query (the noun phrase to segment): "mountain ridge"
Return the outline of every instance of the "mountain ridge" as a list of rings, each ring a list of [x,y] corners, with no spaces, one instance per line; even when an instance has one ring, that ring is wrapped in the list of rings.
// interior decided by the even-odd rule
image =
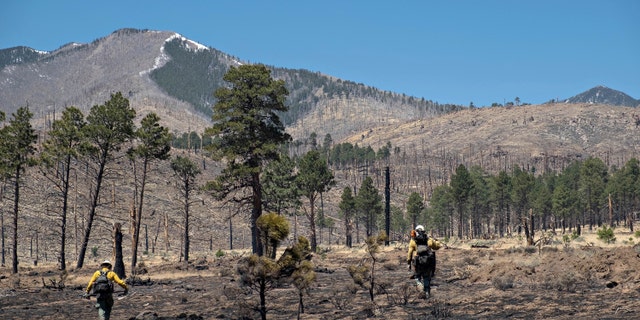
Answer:
[[[388,125],[357,133],[344,140],[349,143],[379,148],[388,143],[407,153],[404,157],[432,165],[429,170],[444,166],[444,163],[463,163],[468,166],[479,165],[489,172],[497,172],[516,165],[522,167],[536,167],[542,172],[553,170],[559,171],[573,161],[583,160],[591,156],[602,158],[608,165],[621,166],[632,157],[640,158],[640,110],[631,107],[591,104],[552,103],[517,107],[498,107],[467,109],[434,118],[409,121],[396,125]]]
[[[620,91],[612,89],[602,85],[599,85],[584,92],[564,100],[565,103],[578,103],[601,104],[632,107],[636,107],[640,106],[640,100],[635,99],[628,95]]]
[[[201,131],[210,124],[210,113],[213,102],[213,91],[224,84],[222,77],[229,66],[245,63],[240,59],[185,38],[176,32],[127,29],[121,29],[87,44],[69,43],[28,63],[8,64],[0,70],[0,103],[9,113],[26,104],[35,111],[36,118],[74,104],[86,113],[94,104],[100,104],[109,99],[110,94],[117,91],[123,92],[139,114],[152,110],[159,114],[166,125],[176,132]],[[372,111],[390,109],[396,110],[394,117],[405,120],[421,116],[436,116],[462,107],[448,105],[377,89],[372,87],[301,69],[288,69],[269,66],[274,77],[285,81],[290,92],[288,100],[290,111],[281,115],[285,124],[291,127],[293,132],[300,132],[299,139],[307,136],[311,132],[336,134],[337,138],[346,136],[349,132],[374,125],[376,121],[361,113],[356,114],[357,121],[338,128],[318,122],[316,127],[309,127],[314,121],[305,121],[305,116],[322,109],[325,113],[336,107],[342,111],[353,114],[351,105],[366,104]]]
[[[163,123],[175,134],[194,131],[201,132],[211,123],[210,112],[214,102],[213,91],[224,84],[222,77],[229,66],[247,63],[238,58],[184,37],[177,32],[130,29],[124,28],[86,44],[68,43],[51,52],[44,52],[25,47],[19,47],[0,50],[0,104],[5,112],[9,113],[23,105],[29,105],[38,123],[43,124],[47,114],[52,114],[72,105],[79,107],[85,113],[94,105],[108,100],[111,93],[121,91],[129,99],[139,118],[151,111],[158,113]],[[313,132],[319,137],[330,134],[334,141],[354,141],[354,136],[417,121],[424,121],[470,109],[466,107],[439,103],[429,100],[381,90],[362,84],[303,69],[291,69],[269,66],[274,78],[285,80],[290,92],[287,102],[291,111],[280,115],[289,132],[295,139],[304,140]],[[598,86],[562,101],[567,104],[615,104],[637,107],[638,101],[623,93],[603,86]],[[513,109],[527,108],[531,106],[521,106]]]

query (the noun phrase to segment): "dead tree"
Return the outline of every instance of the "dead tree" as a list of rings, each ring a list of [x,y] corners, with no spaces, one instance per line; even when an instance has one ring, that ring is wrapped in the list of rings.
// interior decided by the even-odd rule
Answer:
[[[126,278],[124,262],[123,263],[122,243],[123,235],[121,231],[121,223],[115,223],[113,231],[114,247],[114,253],[115,257],[114,266],[114,272],[122,279]]]

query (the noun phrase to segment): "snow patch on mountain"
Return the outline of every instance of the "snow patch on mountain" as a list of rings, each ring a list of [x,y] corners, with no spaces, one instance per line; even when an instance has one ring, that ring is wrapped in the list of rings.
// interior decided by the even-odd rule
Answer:
[[[175,39],[179,39],[186,44],[187,49],[198,51],[206,50],[210,49],[206,46],[194,41],[187,38],[186,38],[178,33],[175,33],[167,39],[166,38],[165,42],[169,42]]]
[[[146,70],[140,71],[139,74],[141,76],[148,74],[154,70],[160,68],[166,64],[171,58],[165,53],[165,49],[164,44],[170,42],[175,39],[179,39],[185,44],[187,49],[196,51],[209,50],[208,47],[199,43],[184,37],[178,33],[174,33],[164,41],[163,45],[160,48],[160,55],[156,57],[154,61],[154,65],[150,68]]]

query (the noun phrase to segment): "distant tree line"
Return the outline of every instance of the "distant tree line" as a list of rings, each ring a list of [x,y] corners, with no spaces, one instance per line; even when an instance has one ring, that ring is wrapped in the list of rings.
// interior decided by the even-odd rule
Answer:
[[[515,166],[510,172],[502,171],[496,174],[489,174],[477,165],[468,169],[460,163],[448,184],[436,187],[425,209],[421,212],[421,216],[432,229],[443,235],[470,238],[523,235],[531,245],[534,238],[535,230],[573,232],[580,234],[582,226],[588,226],[589,230],[603,225],[628,227],[633,233],[633,223],[640,208],[640,168],[638,159],[632,158],[621,168],[608,168],[600,158],[591,157],[583,161],[575,161],[562,171],[535,175],[535,169],[527,170]]]
[[[401,228],[418,223],[427,223],[440,235],[470,238],[522,235],[532,240],[536,230],[560,230],[580,233],[583,225],[592,229],[603,225],[633,227],[633,221],[640,205],[639,199],[640,187],[637,159],[633,158],[622,168],[608,168],[601,159],[592,157],[584,161],[574,161],[558,173],[548,170],[543,174],[536,174],[535,167],[527,168],[514,166],[512,170],[489,174],[485,169],[475,165],[468,169],[463,163],[457,166],[446,183],[442,184],[436,182],[433,190],[426,197],[416,192],[411,193],[409,199],[414,202],[419,196],[425,210],[413,211],[408,218],[405,214],[392,218],[394,225]],[[370,173],[377,182],[376,168],[395,162],[390,161],[391,156],[406,157],[406,153],[388,143],[376,151],[369,146],[363,147],[349,143],[333,144],[328,133],[323,144],[317,143],[317,134],[313,133],[306,140],[299,142],[322,154],[330,168],[337,171],[351,170],[359,173],[365,179]],[[367,223],[364,218],[354,215],[351,222],[354,228]],[[372,224],[379,216],[367,225],[374,228],[366,234],[383,227],[379,223]],[[413,204],[404,203],[408,214]],[[318,226],[325,227],[325,222],[318,221]],[[350,188],[355,193],[358,183]],[[345,224],[344,229],[349,230],[349,226]]]

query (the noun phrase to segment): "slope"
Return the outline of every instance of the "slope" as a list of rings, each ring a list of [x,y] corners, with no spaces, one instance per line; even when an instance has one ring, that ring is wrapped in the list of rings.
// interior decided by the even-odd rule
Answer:
[[[499,107],[463,110],[436,118],[402,122],[398,124],[382,126],[355,134],[344,141],[363,146],[371,145],[375,150],[388,142],[409,154],[417,153],[430,158],[440,158],[442,154],[446,154],[462,163],[471,164],[478,164],[490,170],[498,170],[507,164],[532,165],[541,168],[559,168],[570,161],[591,156],[599,157],[611,164],[621,165],[631,157],[638,157],[640,153],[640,111],[634,108],[603,105],[575,104],[547,104],[518,107]]]

